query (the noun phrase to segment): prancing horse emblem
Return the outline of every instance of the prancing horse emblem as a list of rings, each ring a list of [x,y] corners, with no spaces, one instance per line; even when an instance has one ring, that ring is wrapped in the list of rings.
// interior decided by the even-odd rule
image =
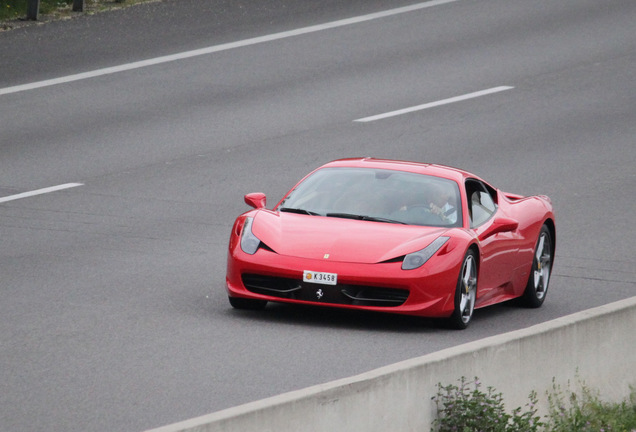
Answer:
[[[322,289],[318,289],[316,292],[317,299],[320,300],[324,295],[324,293]]]

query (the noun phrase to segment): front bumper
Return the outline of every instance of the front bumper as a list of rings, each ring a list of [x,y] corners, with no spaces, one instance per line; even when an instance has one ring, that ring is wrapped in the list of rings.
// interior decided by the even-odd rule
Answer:
[[[449,317],[454,310],[454,297],[459,271],[461,260],[452,253],[433,257],[422,268],[406,271],[401,269],[401,261],[370,264],[332,262],[327,259],[320,260],[283,256],[266,249],[260,249],[253,255],[246,254],[238,247],[229,249],[226,278],[227,296],[281,302],[366,310],[429,317]],[[303,274],[305,270],[338,274],[338,285],[326,285],[303,282]]]

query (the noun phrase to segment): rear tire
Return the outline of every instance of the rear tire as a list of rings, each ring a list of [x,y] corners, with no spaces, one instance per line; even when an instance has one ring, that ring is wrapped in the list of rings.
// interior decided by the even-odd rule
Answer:
[[[263,310],[267,304],[267,300],[259,300],[251,299],[236,297],[228,297],[229,302],[233,308],[243,310]]]
[[[455,293],[455,308],[453,313],[449,319],[449,324],[452,328],[462,330],[467,328],[471,320],[473,315],[476,297],[478,269],[475,253],[471,248],[467,253],[463,261],[459,275]]]
[[[535,248],[531,270],[525,291],[522,300],[523,305],[530,308],[537,308],[542,305],[546,297],[552,268],[552,237],[550,231],[546,225],[543,225],[540,232]]]

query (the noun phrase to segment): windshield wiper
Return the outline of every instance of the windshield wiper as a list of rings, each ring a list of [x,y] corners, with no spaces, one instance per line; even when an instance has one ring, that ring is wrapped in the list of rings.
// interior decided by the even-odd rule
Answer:
[[[277,209],[282,212],[287,212],[299,214],[311,215],[315,216],[320,214],[318,213],[312,212],[305,209],[297,208],[282,207],[282,208]]]
[[[401,224],[407,224],[404,222],[400,221],[386,218],[370,216],[366,215],[361,215],[346,213],[327,213],[326,216],[329,217],[345,218],[349,219],[369,221],[390,223]]]
[[[367,216],[363,216],[363,220],[379,222],[389,223],[406,225],[407,223],[397,220],[387,218],[377,217]]]

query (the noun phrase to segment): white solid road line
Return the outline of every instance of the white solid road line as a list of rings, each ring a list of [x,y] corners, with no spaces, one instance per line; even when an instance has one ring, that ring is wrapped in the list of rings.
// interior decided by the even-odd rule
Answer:
[[[369,122],[383,119],[417,111],[466,100],[475,98],[512,89],[515,87],[501,86],[459,96],[411,107],[385,113],[354,120],[356,122]]]
[[[209,47],[130,63],[57,78],[4,88],[0,88],[0,95],[14,93],[76,81],[145,67],[209,54],[291,37],[364,22],[423,9],[454,2],[460,0],[435,0],[408,6],[332,22],[273,34]]]
[[[44,188],[32,191],[4,197],[0,197],[0,203],[11,201],[15,200],[34,196],[53,192],[71,188],[84,185],[81,183],[68,183],[60,185]]]

